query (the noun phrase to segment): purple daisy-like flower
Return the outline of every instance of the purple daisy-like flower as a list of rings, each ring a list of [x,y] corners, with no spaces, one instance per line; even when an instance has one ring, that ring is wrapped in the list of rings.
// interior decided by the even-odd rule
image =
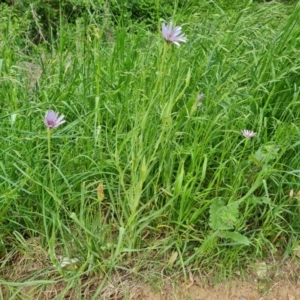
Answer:
[[[181,34],[182,27],[178,26],[177,26],[173,28],[172,22],[168,25],[164,23],[162,25],[162,33],[163,37],[166,41],[174,44],[179,47],[180,47],[180,42],[187,42],[187,38],[185,38],[183,34]]]
[[[249,130],[242,130],[241,132],[243,136],[247,138],[251,138],[257,135],[258,134],[254,132]]]
[[[54,128],[56,128],[67,121],[64,120],[65,115],[60,115],[59,117],[59,113],[52,110],[48,110],[46,113],[44,120],[44,122],[45,126],[51,129]]]
[[[205,95],[202,93],[198,95],[197,98],[198,103],[199,103],[204,99]]]

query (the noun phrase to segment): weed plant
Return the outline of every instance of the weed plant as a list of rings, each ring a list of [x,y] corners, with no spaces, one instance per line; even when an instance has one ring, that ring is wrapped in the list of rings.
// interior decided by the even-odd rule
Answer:
[[[7,287],[6,295],[17,295],[25,281],[42,286],[56,280],[78,280],[84,275],[95,274],[110,275],[114,272],[128,271],[139,274],[146,269],[163,270],[168,274],[180,270],[215,270],[223,277],[255,260],[267,257],[288,257],[299,243],[299,213],[300,189],[299,185],[300,139],[299,81],[300,57],[300,4],[244,2],[228,10],[213,1],[187,16],[178,10],[172,19],[182,30],[189,41],[179,47],[164,41],[159,27],[155,32],[145,25],[134,24],[130,27],[117,26],[111,27],[109,21],[98,26],[93,15],[86,21],[78,19],[75,25],[68,25],[61,18],[58,37],[45,44],[35,45],[26,38],[26,26],[18,26],[8,7],[0,13],[0,98],[1,139],[0,162],[0,261],[2,269],[0,284]],[[48,257],[43,270],[13,283],[8,274],[14,268],[13,253],[30,253],[32,239],[38,239],[38,251]],[[66,123],[51,130],[51,144],[43,120],[46,110],[53,110],[65,115]],[[60,256],[78,260],[76,264],[67,270],[61,265]],[[257,134],[250,138],[244,136],[241,130],[251,130]],[[101,284],[95,295],[100,293]]]

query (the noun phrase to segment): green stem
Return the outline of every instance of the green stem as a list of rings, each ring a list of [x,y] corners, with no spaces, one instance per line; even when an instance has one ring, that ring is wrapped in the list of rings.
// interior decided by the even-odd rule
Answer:
[[[240,161],[244,161],[244,158],[243,160],[244,153],[248,146],[249,140],[249,138],[245,138],[245,141],[243,149],[240,155]]]
[[[53,187],[52,168],[51,170],[51,129],[49,128],[47,128],[48,142],[48,159],[49,169],[50,185],[52,191],[54,190]]]
[[[161,59],[159,60],[160,64],[158,67],[159,72],[157,77],[155,86],[154,91],[155,96],[158,93],[162,95],[164,95],[164,86],[165,84],[164,79],[165,67],[166,61],[165,63],[166,57],[166,52],[167,54],[169,44],[166,41],[164,44],[163,52],[161,56]]]

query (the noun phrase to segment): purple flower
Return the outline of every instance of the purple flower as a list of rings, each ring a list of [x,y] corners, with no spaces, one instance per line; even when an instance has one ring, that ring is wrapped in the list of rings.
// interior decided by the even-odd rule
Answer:
[[[56,128],[67,121],[64,120],[64,115],[59,116],[59,113],[52,110],[48,110],[46,113],[44,120],[44,122],[45,126],[51,129],[52,128]]]
[[[258,134],[254,132],[249,130],[242,130],[241,132],[243,136],[247,138],[251,138],[257,135]]]
[[[204,99],[205,95],[202,93],[198,95],[197,98],[198,103],[199,103]]]
[[[182,28],[178,26],[173,28],[172,22],[168,25],[164,23],[162,25],[162,33],[163,37],[166,41],[174,44],[179,47],[180,46],[179,42],[184,42],[184,43],[188,40],[183,36],[185,35],[181,35],[181,32]]]

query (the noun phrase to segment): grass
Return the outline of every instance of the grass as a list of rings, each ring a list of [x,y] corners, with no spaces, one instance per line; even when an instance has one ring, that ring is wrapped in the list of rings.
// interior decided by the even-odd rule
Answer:
[[[66,24],[61,20],[57,39],[51,39],[48,44],[34,45],[26,36],[26,23],[18,24],[7,7],[0,14],[2,31],[0,49],[1,95],[0,224],[0,251],[2,298],[24,296],[21,288],[27,285],[42,288],[54,282],[65,282],[62,296],[85,276],[96,275],[108,279],[112,274],[129,272],[151,281],[162,269],[167,274],[197,270],[201,267],[204,273],[212,268],[224,277],[258,259],[273,256],[281,258],[293,255],[293,250],[299,243],[299,150],[300,146],[299,113],[300,26],[297,22],[300,12],[299,3],[253,3],[249,1],[231,8],[221,5],[203,5],[201,11],[177,12],[173,19],[182,26],[189,41],[179,48],[164,43],[159,28],[153,32],[147,25],[134,24],[127,29],[120,24],[111,28],[109,21],[99,27],[92,15],[85,23],[78,19],[75,25]],[[40,252],[41,265],[33,272],[9,277],[18,253],[29,255]],[[64,114],[67,122],[51,132],[51,161],[48,154],[48,138],[43,118],[49,108]],[[61,267],[59,256],[80,260],[68,269]],[[242,129],[254,130],[258,134],[250,139],[243,138]],[[94,294],[95,299],[105,285],[103,280]],[[199,105],[196,97],[202,92],[206,96]]]

